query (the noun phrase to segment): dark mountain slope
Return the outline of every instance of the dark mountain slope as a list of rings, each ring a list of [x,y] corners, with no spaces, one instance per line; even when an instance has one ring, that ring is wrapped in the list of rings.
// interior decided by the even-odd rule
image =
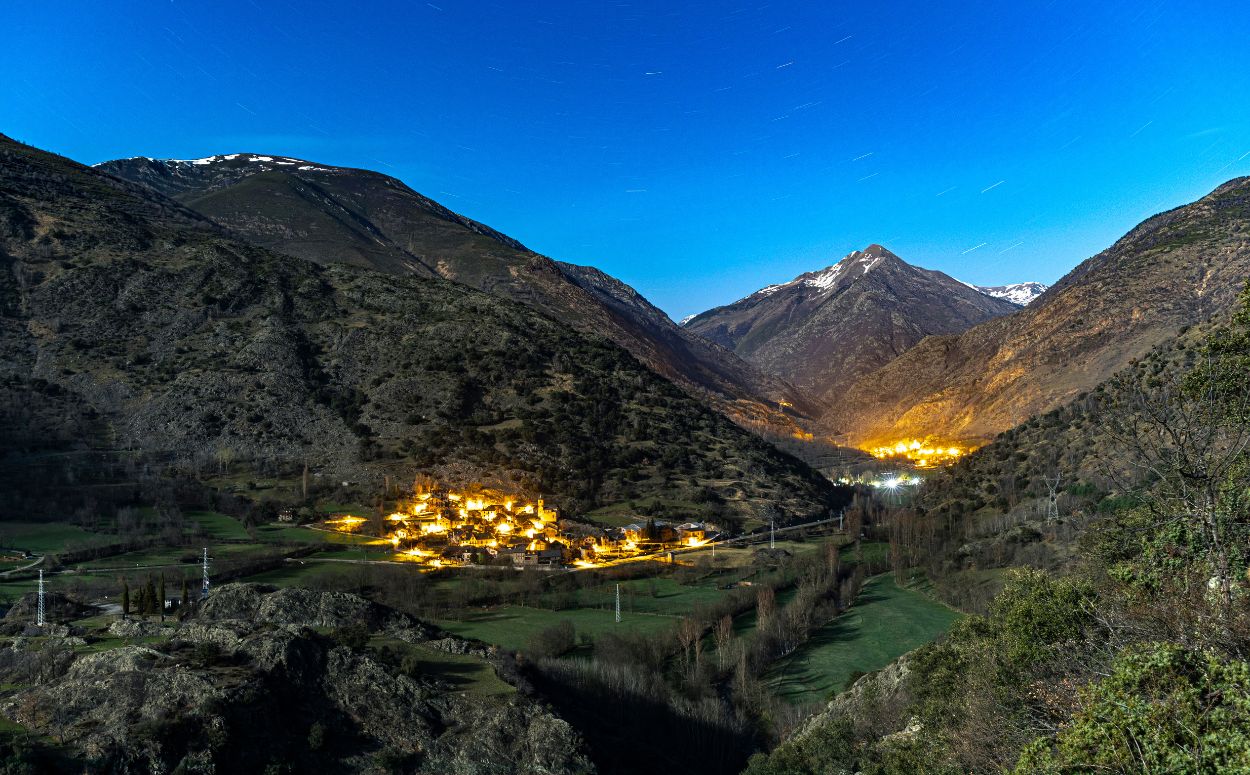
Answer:
[[[13,494],[4,509],[50,508],[50,494],[98,475],[103,457],[120,475],[154,467],[206,479],[227,472],[295,476],[306,460],[328,480],[376,484],[387,473],[407,479],[418,468],[468,480],[501,480],[550,495],[570,511],[651,494],[732,514],[747,514],[766,500],[780,499],[791,514],[824,510],[832,486],[805,466],[711,412],[608,341],[584,336],[524,306],[455,283],[298,260],[231,239],[171,201],[65,159],[0,138],[0,301],[0,380],[5,438],[26,440],[4,447],[0,473]]]
[[[831,403],[840,400],[842,393],[857,379],[890,362],[930,334],[957,333],[986,320],[1016,311],[1018,307],[1004,300],[994,298],[938,272],[911,266],[883,247],[874,244],[825,269],[807,273],[787,283],[767,287],[735,303],[700,314],[686,323],[684,327],[728,348],[767,371],[784,378]]]
[[[1038,414],[1062,405],[1101,382],[1176,333],[1180,327],[1199,323],[1231,307],[1250,269],[1250,177],[1228,182],[1197,202],[1147,219],[1107,250],[1082,263],[1022,311],[978,325],[958,336],[932,336],[892,363],[859,381],[826,420],[856,444],[930,435],[948,439],[987,439]]]
[[[401,275],[439,276],[524,303],[584,331],[609,337],[655,370],[745,424],[756,425],[763,421],[784,433],[794,426],[778,408],[781,401],[811,418],[823,410],[789,386],[679,328],[631,288],[595,270],[558,263],[528,250],[516,240],[454,213],[390,177],[375,172],[328,166],[284,157],[232,154],[191,161],[124,159],[98,165],[99,169],[170,195],[252,243],[320,263],[347,263]]]

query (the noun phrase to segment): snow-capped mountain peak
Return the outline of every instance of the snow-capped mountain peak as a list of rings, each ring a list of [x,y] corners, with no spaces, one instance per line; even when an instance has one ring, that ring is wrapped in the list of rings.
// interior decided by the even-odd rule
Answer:
[[[1049,286],[1036,282],[1028,282],[994,286],[979,286],[965,282],[964,284],[994,298],[1002,299],[1022,307],[1026,306],[1045,292]]]

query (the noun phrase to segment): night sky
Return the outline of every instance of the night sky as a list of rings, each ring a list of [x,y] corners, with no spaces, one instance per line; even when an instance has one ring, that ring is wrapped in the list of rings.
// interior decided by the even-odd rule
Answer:
[[[1250,3],[1240,2],[833,2],[710,3],[680,2],[277,2],[218,0],[6,0],[0,7],[0,132],[88,163],[132,155],[187,158],[248,150],[378,170],[557,259],[595,265],[631,284],[676,318],[730,301],[879,241],[909,261],[983,285],[1030,280],[1050,283],[1151,214],[1197,198],[1229,178],[1250,173]]]

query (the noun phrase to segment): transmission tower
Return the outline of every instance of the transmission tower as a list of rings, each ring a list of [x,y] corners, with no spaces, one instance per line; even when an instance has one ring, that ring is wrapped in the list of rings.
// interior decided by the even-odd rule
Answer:
[[[43,627],[45,623],[45,588],[43,574],[43,570],[39,569],[37,601],[37,626]]]
[[[620,587],[619,583],[615,585],[615,622],[619,624],[621,621],[621,610]]]
[[[210,586],[209,571],[209,557],[207,553],[207,548],[203,548],[202,565],[202,586],[200,596],[201,600],[206,599],[208,595]]]
[[[1043,477],[1048,490],[1046,521],[1055,521],[1059,518],[1058,499],[1058,494],[1061,477],[1057,473],[1053,479],[1050,477]]]
[[[775,550],[775,518],[770,518],[770,550]]]

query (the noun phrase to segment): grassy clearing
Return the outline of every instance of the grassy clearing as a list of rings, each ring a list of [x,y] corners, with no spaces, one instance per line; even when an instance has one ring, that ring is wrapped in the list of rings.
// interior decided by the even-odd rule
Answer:
[[[187,519],[199,525],[205,532],[208,537],[225,539],[246,540],[251,539],[243,524],[236,519],[227,515],[208,511],[191,511],[184,514]]]
[[[486,610],[467,613],[461,620],[446,619],[436,621],[437,626],[456,635],[498,645],[514,651],[525,651],[535,634],[564,620],[571,621],[579,637],[584,634],[594,637],[613,631],[635,634],[661,633],[670,629],[677,623],[673,617],[644,613],[625,613],[620,624],[615,623],[613,611],[583,608],[557,611],[519,606],[500,606]]]
[[[278,587],[305,587],[318,588],[328,584],[336,586],[333,582],[362,572],[360,566],[342,563],[306,562],[294,561],[285,563],[282,567],[241,579],[245,582],[271,585]]]
[[[88,531],[76,525],[65,523],[37,523],[3,522],[0,526],[0,547],[22,549],[38,554],[43,554],[60,552],[71,546],[79,547],[109,543],[113,538]]]
[[[677,617],[688,615],[699,605],[711,605],[729,593],[724,586],[743,578],[741,571],[715,574],[691,584],[683,584],[671,577],[640,578],[620,582],[622,610],[626,612],[646,613]],[[608,583],[596,587],[578,590],[576,594],[576,602],[579,608],[615,609],[615,583]]]
[[[274,524],[266,524],[257,527],[257,539],[262,541],[278,543],[314,543],[326,541],[328,534],[302,527]]]
[[[908,651],[930,642],[947,630],[960,614],[911,588],[899,588],[891,575],[885,574],[869,580],[854,607],[815,633],[810,640],[791,656],[774,664],[765,677],[775,694],[795,704],[823,701],[844,688],[853,675],[878,670]]]
[[[114,568],[123,569],[148,566],[197,566],[201,560],[201,548],[196,546],[143,549],[88,561],[74,567],[86,569]],[[230,560],[271,554],[275,549],[271,546],[258,543],[250,544],[221,544],[208,546],[209,554],[214,561]]]
[[[768,544],[766,540],[748,546],[736,545],[718,545],[715,550],[715,568],[744,568],[754,565],[755,551],[768,548]],[[775,542],[776,549],[788,551],[797,558],[820,550],[823,540],[812,539],[807,541],[779,540]],[[684,562],[697,563],[701,561],[712,562],[713,550],[709,548],[683,553],[678,556]]]

